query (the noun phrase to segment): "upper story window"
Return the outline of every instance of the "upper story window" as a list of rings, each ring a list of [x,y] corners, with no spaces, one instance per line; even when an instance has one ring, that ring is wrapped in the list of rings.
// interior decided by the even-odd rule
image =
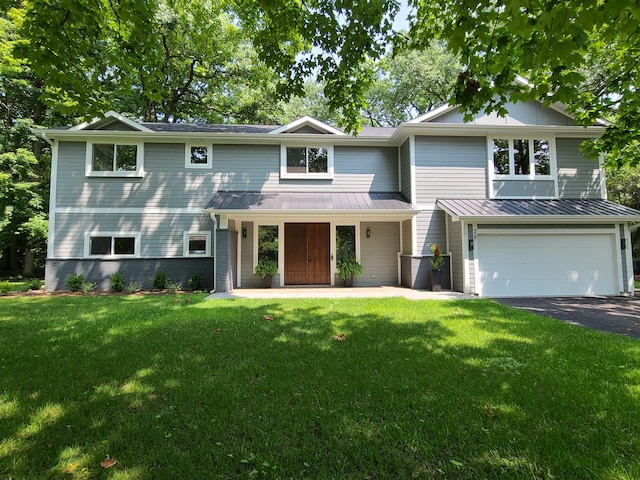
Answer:
[[[333,178],[333,146],[290,146],[282,146],[281,153],[281,178]]]
[[[97,142],[87,142],[86,167],[86,176],[122,176],[126,177],[137,176],[142,176],[143,170],[143,144],[139,143],[131,143],[121,142],[117,143]]]
[[[185,168],[212,168],[212,150],[210,145],[194,144],[186,144],[185,153]]]
[[[211,233],[202,231],[200,232],[184,232],[183,237],[183,242],[184,248],[183,252],[184,256],[209,256],[211,248]]]
[[[493,172],[495,176],[506,176],[514,178],[526,178],[531,179],[537,177],[551,177],[552,173],[552,167],[553,143],[551,139],[537,139],[533,138],[523,139],[504,139],[492,139],[492,154]]]

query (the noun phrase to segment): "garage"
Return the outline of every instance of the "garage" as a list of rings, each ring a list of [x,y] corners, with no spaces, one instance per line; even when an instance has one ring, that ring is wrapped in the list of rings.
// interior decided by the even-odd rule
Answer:
[[[524,233],[518,230],[501,232],[485,232],[479,227],[477,244],[478,274],[478,295],[486,297],[614,295],[618,293],[615,251],[615,236],[613,232],[604,233],[576,230],[570,233],[543,233],[534,230]]]
[[[484,297],[585,296],[633,295],[634,287],[632,264],[631,240],[628,222],[640,221],[640,212],[606,200],[593,199],[437,199],[437,206],[447,214],[447,243],[451,256],[453,289]]]

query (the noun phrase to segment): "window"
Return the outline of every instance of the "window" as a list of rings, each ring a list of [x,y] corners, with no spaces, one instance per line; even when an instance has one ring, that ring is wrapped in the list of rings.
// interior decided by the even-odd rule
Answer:
[[[286,178],[332,178],[333,174],[333,147],[329,146],[283,146],[281,154],[281,177]]]
[[[86,176],[142,176],[142,171],[143,145],[136,143],[113,143],[87,142]]]
[[[97,233],[85,233],[85,256],[90,257],[114,257],[139,256],[139,251],[140,233],[107,233],[99,232]]]
[[[210,256],[211,232],[184,232],[184,256]]]
[[[346,258],[356,258],[356,241],[355,226],[336,226],[336,259],[338,264]]]
[[[551,177],[551,148],[552,142],[548,139],[492,139],[493,171],[496,176],[510,176],[518,178],[530,178],[540,176]]]
[[[258,225],[258,260],[272,260],[278,262],[278,225]]]
[[[185,150],[185,168],[211,168],[212,164],[212,160],[211,147],[207,145],[187,144]]]

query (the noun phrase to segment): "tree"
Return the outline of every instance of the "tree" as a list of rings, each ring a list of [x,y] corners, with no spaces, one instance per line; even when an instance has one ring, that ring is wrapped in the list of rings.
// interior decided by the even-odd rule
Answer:
[[[274,78],[268,69],[260,62],[247,39],[234,23],[232,17],[223,9],[224,3],[207,0],[124,0],[120,2],[105,0],[71,0],[56,2],[41,0],[28,0],[10,11],[10,15],[24,41],[17,45],[16,52],[44,83],[42,98],[47,105],[62,112],[73,112],[76,116],[90,118],[112,108],[147,121],[234,121],[238,122],[261,121],[274,117],[268,99],[275,96]]]
[[[374,126],[396,126],[405,121],[410,120],[448,102],[453,92],[453,88],[460,65],[455,56],[448,52],[443,44],[435,44],[429,48],[417,50],[403,50],[388,54],[375,64],[375,80],[365,94],[366,103],[363,116]]]
[[[636,2],[585,0],[580,2],[549,0],[531,0],[526,2],[482,0],[472,3],[449,0],[435,2],[430,0],[410,0],[417,9],[416,18],[410,32],[410,43],[419,46],[429,44],[433,38],[444,39],[451,50],[460,56],[465,67],[458,77],[453,101],[462,105],[469,115],[484,109],[505,113],[504,105],[511,100],[538,100],[548,105],[558,102],[565,104],[581,126],[591,125],[600,117],[611,122],[602,138],[594,144],[594,150],[614,152],[613,158],[624,158],[636,164],[640,161],[640,102],[635,89],[639,83],[640,37],[637,33],[640,26],[640,8]],[[586,73],[588,66],[599,61],[601,69],[596,82],[589,82]],[[525,85],[514,83],[518,74],[527,77],[531,83]]]

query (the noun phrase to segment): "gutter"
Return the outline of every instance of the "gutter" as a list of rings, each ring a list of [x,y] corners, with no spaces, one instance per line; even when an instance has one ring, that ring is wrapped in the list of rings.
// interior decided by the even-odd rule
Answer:
[[[42,131],[40,133],[43,140],[49,144],[51,146],[55,145],[54,144],[54,141],[48,138],[47,133],[48,132]]]

